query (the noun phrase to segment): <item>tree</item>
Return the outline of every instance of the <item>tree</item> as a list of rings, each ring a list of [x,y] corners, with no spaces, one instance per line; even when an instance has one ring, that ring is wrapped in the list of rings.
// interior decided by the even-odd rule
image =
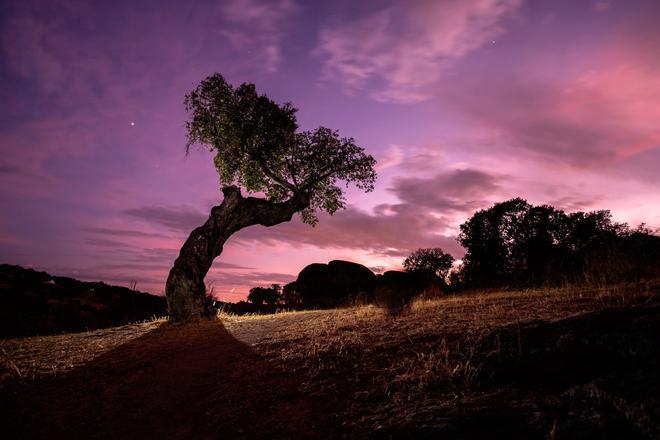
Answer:
[[[616,280],[642,273],[653,274],[652,270],[645,270],[647,262],[653,264],[654,248],[654,237],[642,227],[634,235],[627,224],[613,222],[610,211],[576,212],[568,214],[549,205],[533,206],[522,199],[517,198],[496,204],[487,209],[478,211],[460,227],[459,243],[467,250],[464,258],[463,273],[466,283],[474,287],[511,285],[524,286],[555,284],[566,282],[583,282],[589,279]],[[645,255],[641,259],[635,255]]]
[[[282,290],[282,300],[285,306],[293,308],[297,308],[301,307],[303,303],[302,298],[298,291],[296,280],[285,285]]]
[[[255,305],[260,306],[264,304],[264,303],[273,306],[281,299],[282,295],[282,290],[281,286],[277,284],[274,284],[270,287],[255,287],[251,289],[248,295],[247,300]]]
[[[411,272],[423,271],[432,273],[444,279],[453,265],[454,259],[451,255],[446,253],[440,248],[420,248],[412,253],[403,261],[403,266],[406,271]]]
[[[291,220],[293,214],[298,213],[304,223],[315,225],[318,220],[315,212],[324,211],[331,214],[345,207],[344,191],[339,183],[352,184],[366,192],[373,190],[376,177],[374,169],[375,160],[350,138],[340,137],[336,131],[325,127],[299,132],[296,117],[296,109],[290,103],[278,104],[257,92],[254,84],[245,83],[236,88],[228,84],[221,75],[216,73],[202,81],[183,101],[191,119],[186,123],[187,139],[186,151],[196,144],[215,153],[214,163],[218,172],[223,198],[222,203],[212,208],[208,219],[203,225],[193,230],[181,249],[168,276],[166,287],[169,314],[172,321],[184,321],[196,316],[210,316],[213,312],[204,302],[204,279],[214,259],[221,254],[224,244],[231,235],[241,229],[256,224],[271,226]],[[243,197],[241,190],[257,196]]]
[[[463,269],[466,282],[474,286],[495,285],[500,285],[510,282],[520,258],[514,251],[515,246],[519,245],[520,231],[520,222],[531,206],[524,199],[517,198],[498,203],[488,209],[478,211],[466,222],[460,226],[461,232],[458,237],[459,242],[466,250]]]

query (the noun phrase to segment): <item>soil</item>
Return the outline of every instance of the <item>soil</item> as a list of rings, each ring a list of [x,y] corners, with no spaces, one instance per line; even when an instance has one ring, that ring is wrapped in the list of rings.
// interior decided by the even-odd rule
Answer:
[[[660,284],[617,289],[487,293],[423,301],[397,317],[371,306],[251,317],[223,316],[223,320],[202,320],[179,326],[154,321],[92,332],[0,341],[0,437],[5,438],[177,438],[384,438],[580,438],[660,438],[660,289]]]
[[[155,330],[101,355],[92,361],[60,376],[41,379],[31,383],[5,387],[2,394],[2,409],[0,419],[8,438],[169,438],[329,438],[342,437],[341,426],[333,417],[333,402],[299,391],[300,380],[282,371],[259,356],[245,343],[238,340],[216,319],[179,326],[164,324]],[[256,342],[269,324],[258,334],[248,322],[246,331],[239,332],[246,343]],[[241,328],[241,321],[231,324]]]

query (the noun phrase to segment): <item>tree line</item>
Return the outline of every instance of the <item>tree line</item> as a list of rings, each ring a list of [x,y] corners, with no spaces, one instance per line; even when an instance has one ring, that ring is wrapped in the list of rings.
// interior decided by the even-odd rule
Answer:
[[[411,253],[402,263],[406,272],[435,274],[445,290],[454,291],[475,288],[518,288],[561,285],[569,283],[578,284],[604,284],[630,281],[660,276],[660,238],[643,224],[634,228],[625,223],[614,222],[609,210],[567,212],[549,205],[533,205],[521,198],[514,198],[475,212],[461,227],[457,239],[467,253],[459,261],[441,248],[420,248]],[[294,282],[284,286],[256,287],[250,290],[247,301],[258,306],[275,306],[302,307]]]
[[[439,248],[419,249],[404,261],[405,270],[431,270],[448,279],[450,285],[466,288],[554,286],[569,283],[607,284],[660,276],[660,238],[643,224],[634,228],[625,223],[614,222],[609,210],[566,212],[549,205],[533,205],[521,198],[514,198],[475,212],[460,228],[458,240],[466,252],[460,265],[452,267],[453,258]]]

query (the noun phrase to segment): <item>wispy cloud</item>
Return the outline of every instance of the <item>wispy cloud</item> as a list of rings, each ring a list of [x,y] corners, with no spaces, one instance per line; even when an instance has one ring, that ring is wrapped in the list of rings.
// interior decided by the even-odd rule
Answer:
[[[488,78],[478,77],[464,78],[459,84],[460,91],[447,92],[443,95],[480,126],[490,130],[492,137],[519,151],[552,158],[561,162],[582,167],[597,167],[660,147],[660,106],[660,79],[657,69],[650,64],[628,63],[597,70],[588,70],[568,78],[558,78],[552,81],[536,81],[493,72]]]
[[[505,179],[505,176],[498,176],[477,170],[469,169],[453,170],[437,174],[431,178],[399,177],[394,179],[394,184],[391,190],[401,200],[411,206],[429,208],[435,211],[444,213],[457,212],[464,215],[484,206],[500,188],[499,182]]]
[[[456,226],[467,218],[474,210],[489,206],[500,189],[499,183],[506,177],[472,169],[444,171],[427,178],[395,178],[389,191],[399,199],[401,203],[382,203],[371,212],[351,207],[332,216],[323,213],[318,226],[313,228],[301,223],[298,219],[272,227],[253,226],[240,231],[232,237],[232,243],[248,243],[257,242],[271,246],[286,245],[341,249],[360,249],[378,256],[400,257],[405,256],[418,247],[440,246],[460,257],[463,251],[455,239]],[[188,206],[148,206],[129,209],[125,213],[150,224],[164,226],[172,230],[187,233],[202,220],[202,214]]]
[[[349,90],[368,88],[373,98],[381,101],[416,102],[427,99],[434,94],[430,89],[459,59],[484,45],[489,44],[505,30],[500,22],[518,8],[522,0],[454,0],[442,2],[420,0],[404,2],[343,23],[326,26],[320,32],[316,53],[325,59],[324,65],[326,78],[339,80]]]
[[[233,46],[242,51],[247,52],[250,57],[259,60],[267,72],[275,72],[283,59],[282,48],[282,41],[285,35],[290,17],[297,12],[298,7],[293,0],[282,0],[271,2],[256,0],[230,0],[223,3],[221,8],[224,25],[221,32]]]
[[[201,225],[208,216],[202,213],[196,208],[186,205],[178,206],[148,206],[125,209],[123,213],[138,219],[154,224],[165,226],[176,231],[190,231],[194,228]]]

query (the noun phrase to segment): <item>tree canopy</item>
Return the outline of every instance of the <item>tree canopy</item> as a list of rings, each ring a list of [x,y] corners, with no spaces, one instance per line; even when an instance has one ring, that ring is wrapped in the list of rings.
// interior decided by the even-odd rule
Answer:
[[[255,287],[250,290],[247,298],[248,302],[258,305],[266,304],[271,305],[275,305],[281,298],[282,294],[282,290],[281,286],[277,284],[274,284],[270,287]]]
[[[420,248],[415,251],[404,260],[403,265],[404,269],[409,272],[429,272],[444,278],[447,274],[451,267],[454,259],[451,255],[446,253],[440,248]]]
[[[601,280],[616,280],[656,273],[660,263],[660,239],[643,226],[632,230],[627,224],[614,222],[609,211],[605,210],[567,213],[548,205],[535,206],[520,198],[514,198],[494,205],[490,208],[478,211],[460,227],[459,241],[466,250],[462,272],[465,282],[474,286],[528,285],[557,284],[565,282],[582,282],[595,277]]]
[[[191,117],[186,124],[188,142],[187,149],[194,145],[200,145],[215,152],[214,161],[222,186],[236,185],[243,188],[249,193],[261,193],[268,201],[278,202],[286,200],[295,194],[303,194],[309,198],[309,206],[300,212],[303,222],[314,225],[317,221],[316,211],[324,211],[331,214],[345,207],[344,190],[340,185],[352,183],[364,191],[372,191],[377,176],[374,170],[375,160],[356,144],[353,138],[340,137],[337,131],[322,127],[312,130],[299,132],[296,116],[297,109],[290,103],[278,104],[264,95],[257,94],[255,84],[245,83],[233,88],[221,75],[216,73],[202,81],[199,86],[185,97],[185,106]]]

